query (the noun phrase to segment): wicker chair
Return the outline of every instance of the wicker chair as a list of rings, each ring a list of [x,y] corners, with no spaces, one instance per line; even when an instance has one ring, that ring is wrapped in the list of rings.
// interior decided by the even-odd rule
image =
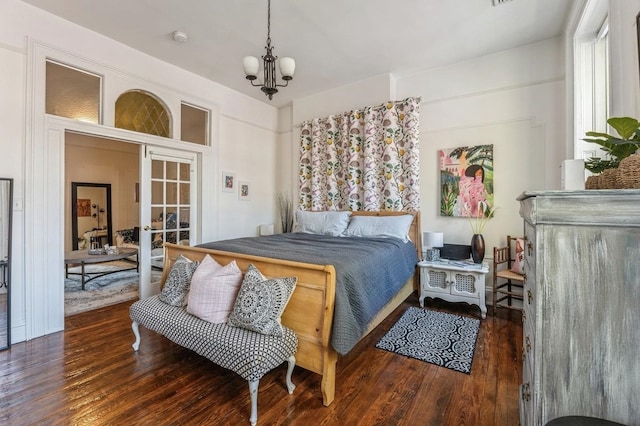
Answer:
[[[495,317],[496,307],[504,307],[518,310],[522,310],[523,292],[524,282],[525,276],[512,270],[516,257],[516,249],[515,245],[518,238],[507,236],[507,247],[494,247],[493,264],[493,313]],[[520,303],[513,303],[518,300]]]

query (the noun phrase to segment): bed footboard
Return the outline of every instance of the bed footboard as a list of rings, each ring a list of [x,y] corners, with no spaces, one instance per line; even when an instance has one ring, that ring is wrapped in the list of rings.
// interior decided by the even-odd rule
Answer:
[[[295,356],[297,365],[308,370],[322,375],[321,389],[324,403],[325,407],[331,404],[335,395],[335,381],[337,354],[330,344],[335,298],[335,268],[331,265],[318,265],[201,248],[165,243],[165,253],[162,283],[174,262],[180,254],[192,260],[200,261],[208,254],[223,266],[234,260],[242,271],[246,271],[250,263],[254,264],[266,277],[296,276],[298,279],[296,288],[282,316],[282,323],[295,332],[299,339],[298,350]]]

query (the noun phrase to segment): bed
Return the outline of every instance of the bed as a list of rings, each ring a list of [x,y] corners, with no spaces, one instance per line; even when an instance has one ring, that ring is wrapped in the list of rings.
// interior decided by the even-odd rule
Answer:
[[[345,333],[341,329],[345,308],[339,304],[336,311],[336,291],[341,300],[341,284],[336,289],[336,279],[342,276],[340,265],[338,272],[333,264],[320,261],[310,262],[278,258],[280,252],[271,248],[271,255],[259,255],[236,252],[234,246],[236,240],[207,243],[202,246],[194,247],[165,243],[163,283],[174,261],[181,255],[193,260],[200,260],[208,254],[221,264],[226,264],[234,260],[242,270],[246,270],[249,264],[253,264],[267,277],[296,276],[298,280],[297,286],[282,316],[282,323],[296,332],[299,340],[298,352],[296,354],[297,365],[322,376],[321,389],[324,405],[328,406],[334,400],[336,377],[336,365],[339,353],[346,353],[360,339],[365,336],[385,318],[417,288],[418,280],[415,264],[420,256],[421,239],[419,212],[412,212],[413,218],[409,231],[411,253],[404,252],[411,266],[408,277],[393,288],[393,294],[385,294],[383,304],[378,299],[374,313],[367,309],[366,324],[357,324],[356,339],[350,335],[344,345],[336,344],[335,335]],[[352,216],[385,216],[406,215],[406,212],[353,212]],[[300,244],[300,239],[294,235],[290,235],[296,244]],[[258,237],[254,240],[265,241],[265,237]],[[329,238],[319,238],[330,243]],[[366,247],[358,252],[366,253]],[[259,249],[257,253],[265,253]]]

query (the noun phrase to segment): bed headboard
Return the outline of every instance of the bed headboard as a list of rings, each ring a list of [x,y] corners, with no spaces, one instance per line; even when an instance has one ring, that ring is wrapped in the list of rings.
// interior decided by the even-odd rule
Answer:
[[[421,239],[422,237],[420,215],[419,211],[406,212],[404,211],[352,211],[352,216],[393,216],[410,214],[413,215],[413,220],[409,230],[409,237],[416,247],[418,259],[422,259],[422,243]]]

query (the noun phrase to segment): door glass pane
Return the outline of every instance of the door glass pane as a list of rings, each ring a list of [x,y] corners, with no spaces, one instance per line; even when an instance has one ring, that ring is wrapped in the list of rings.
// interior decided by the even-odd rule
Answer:
[[[152,228],[156,229],[157,228],[161,227],[161,223],[160,218],[164,216],[164,208],[162,207],[153,207],[152,206],[151,211]]]
[[[161,181],[152,181],[151,188],[152,186],[151,201],[152,205],[159,205],[163,204],[164,198],[164,192],[163,190],[164,182],[160,180]],[[157,216],[151,216],[154,217],[159,217]]]
[[[166,193],[166,204],[174,206],[177,205],[177,192],[178,184],[174,182],[167,182],[166,184],[167,188]]]
[[[185,163],[181,163],[180,166],[180,175],[179,177],[181,181],[184,181],[189,182],[190,180],[190,165]]]
[[[177,163],[169,162],[165,162],[166,172],[166,179],[176,180],[178,177],[178,170]]]
[[[152,179],[163,179],[164,175],[164,162],[160,161],[154,161],[156,160],[152,161],[151,174]]]
[[[187,206],[190,202],[189,196],[190,196],[190,183],[186,183],[182,182],[184,183],[180,183],[180,204],[187,204]]]

